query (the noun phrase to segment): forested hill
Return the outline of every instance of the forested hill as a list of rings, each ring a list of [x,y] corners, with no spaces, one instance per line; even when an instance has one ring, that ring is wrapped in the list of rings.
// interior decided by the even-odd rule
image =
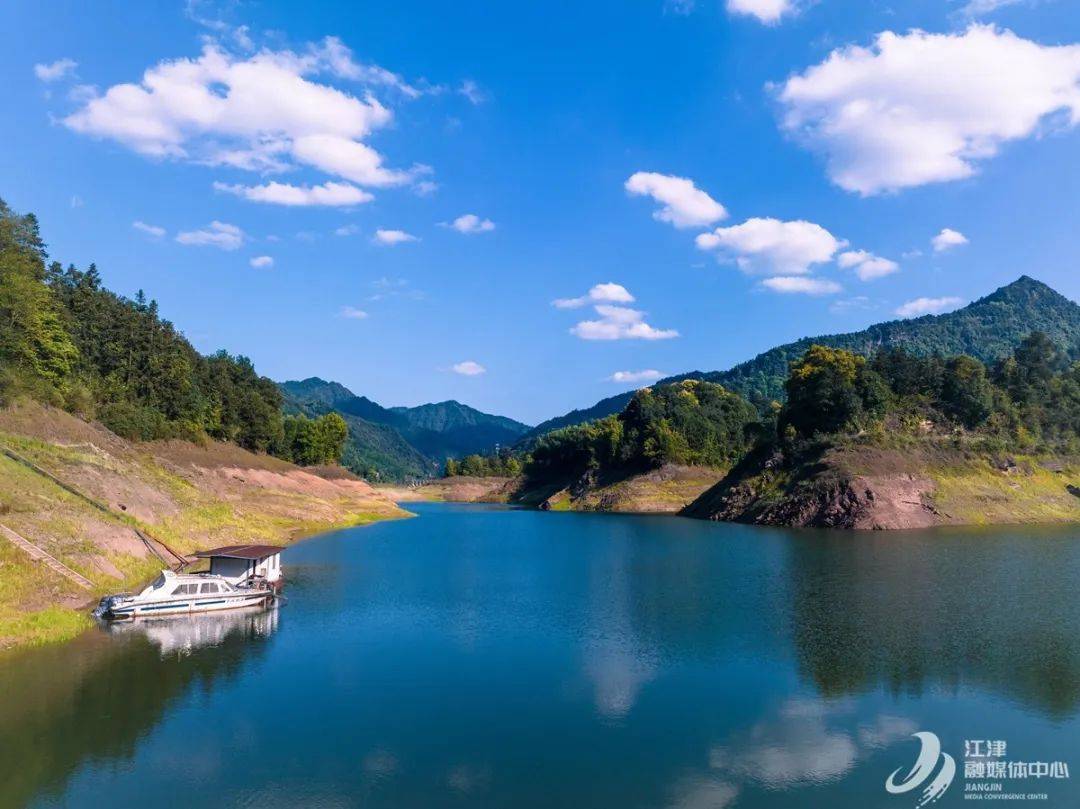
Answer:
[[[1028,276],[1022,278],[967,306],[947,314],[880,323],[858,332],[807,338],[774,348],[727,371],[719,372],[694,372],[661,380],[657,385],[693,378],[718,383],[757,402],[771,399],[782,400],[789,364],[800,358],[812,344],[845,349],[867,357],[879,348],[901,347],[918,356],[967,354],[987,364],[1006,356],[1031,332],[1040,331],[1047,335],[1057,348],[1074,357],[1080,352],[1080,307],[1048,286]],[[543,422],[523,437],[522,442],[527,442],[555,429],[620,413],[634,395],[633,391],[604,399],[592,406]]]
[[[414,407],[395,407],[390,409],[394,412],[403,415],[413,426],[444,433],[464,429],[474,428],[490,430],[492,435],[505,441],[515,439],[529,430],[529,426],[506,417],[487,414],[453,400],[421,405]]]
[[[348,424],[350,435],[343,460],[346,466],[372,479],[392,479],[425,478],[439,473],[447,459],[489,453],[498,445],[509,446],[529,430],[528,426],[507,418],[484,413],[455,401],[411,407],[385,408],[365,397],[356,395],[340,384],[313,377],[308,379],[281,383],[280,387],[285,397],[287,411],[316,416],[332,411],[339,413]]]

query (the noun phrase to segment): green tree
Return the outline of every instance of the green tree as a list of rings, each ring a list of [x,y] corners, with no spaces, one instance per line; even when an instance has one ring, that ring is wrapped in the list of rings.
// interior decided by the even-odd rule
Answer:
[[[71,375],[78,357],[77,351],[64,326],[59,307],[50,288],[46,283],[45,248],[39,234],[37,219],[32,215],[18,216],[0,199],[0,370],[7,378],[6,385],[43,383],[53,389],[60,389]]]
[[[834,433],[859,427],[866,421],[879,418],[884,414],[889,396],[887,386],[879,375],[868,367],[865,358],[846,350],[812,345],[800,360],[793,364],[786,384],[787,400],[782,417],[784,422],[793,426],[799,434]]]
[[[984,365],[974,358],[965,355],[961,355],[949,359],[945,364],[942,380],[940,399],[942,408],[946,414],[968,428],[974,428],[984,423],[994,410],[994,393]]]
[[[342,416],[335,412],[330,412],[319,418],[316,423],[320,446],[322,463],[336,463],[340,461],[345,444],[348,437],[348,427]]]

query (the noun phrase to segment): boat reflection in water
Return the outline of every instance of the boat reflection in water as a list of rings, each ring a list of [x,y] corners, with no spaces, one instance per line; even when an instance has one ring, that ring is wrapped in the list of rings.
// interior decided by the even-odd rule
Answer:
[[[278,629],[279,611],[277,605],[268,607],[258,606],[233,609],[226,612],[209,612],[167,617],[140,618],[130,622],[115,622],[102,625],[102,630],[109,634],[119,636],[143,636],[158,648],[162,658],[189,655],[203,647],[222,646],[234,635],[245,641],[267,638]]]
[[[287,612],[230,612],[138,620],[87,633],[73,642],[0,661],[0,806],[96,807],[104,794],[117,806],[159,806],[163,795],[227,806],[393,809],[410,806],[627,809],[914,806],[884,790],[890,773],[917,760],[916,732],[932,732],[960,763],[967,739],[1007,740],[1009,760],[1074,762],[1080,739],[1080,538],[1075,528],[958,529],[857,535],[603,514],[551,514],[489,507],[418,504],[422,518],[329,534],[289,549],[291,603]],[[1080,778],[1034,783],[1049,806],[1080,806]],[[961,774],[936,807],[960,806],[967,802]]]
[[[141,739],[145,739],[169,713],[199,690],[205,693],[241,680],[250,671],[264,667],[272,638],[279,627],[280,615],[277,607],[256,607],[222,612],[144,619],[108,625],[86,633],[69,643],[42,648],[8,658],[0,668],[0,775],[0,806],[25,806],[36,797],[60,800],[72,778],[88,762],[131,762]]]

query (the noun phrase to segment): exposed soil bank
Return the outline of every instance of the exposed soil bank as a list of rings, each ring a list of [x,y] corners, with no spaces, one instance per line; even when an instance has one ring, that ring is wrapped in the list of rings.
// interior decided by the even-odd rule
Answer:
[[[724,470],[686,466],[668,465],[662,468],[635,475],[605,478],[588,475],[569,484],[564,480],[549,482],[531,481],[523,477],[513,478],[489,477],[480,478],[463,476],[440,479],[414,487],[378,486],[377,490],[398,502],[433,501],[510,503],[544,510],[575,511],[600,511],[630,513],[676,513],[719,481],[724,476]]]
[[[1080,498],[1073,493],[1080,482],[1080,464],[1075,460],[1006,456],[995,458],[929,442],[901,450],[858,445],[826,448],[794,459],[760,453],[746,458],[726,478],[683,510],[688,517],[769,525],[881,530],[922,528],[950,524],[1014,524],[1080,521]]]
[[[88,593],[35,562],[6,541],[0,541],[0,648],[64,638],[77,632],[87,623],[81,612],[98,594],[132,588],[154,575],[162,565],[132,529],[137,527],[182,554],[220,545],[251,541],[281,543],[325,530],[406,515],[401,509],[362,480],[341,469],[303,469],[275,458],[212,442],[205,446],[178,441],[139,444],[125,441],[98,424],[84,422],[66,412],[25,401],[0,411],[0,443],[111,510],[106,514],[18,462],[0,455],[0,521],[93,582],[95,591]]]
[[[461,503],[484,502],[507,502],[518,483],[518,479],[503,477],[480,477],[457,476],[430,481],[418,486],[386,485],[376,485],[375,490],[396,502],[457,502]]]
[[[670,464],[657,469],[633,475],[607,478],[588,475],[568,486],[556,484],[532,486],[523,485],[516,493],[513,501],[547,510],[634,513],[677,513],[723,478],[725,471],[706,467],[682,466]]]

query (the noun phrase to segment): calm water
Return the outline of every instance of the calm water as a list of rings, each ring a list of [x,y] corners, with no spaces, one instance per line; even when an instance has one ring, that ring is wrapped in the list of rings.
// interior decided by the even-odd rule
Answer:
[[[1080,531],[1011,530],[863,535],[758,529],[669,518],[539,513],[473,506],[419,505],[420,518],[324,535],[286,551],[289,605],[275,611],[147,623],[90,633],[71,644],[0,660],[0,806],[483,807],[915,807],[918,793],[887,795],[883,781],[896,769],[910,770],[920,748],[913,731],[935,732],[960,769],[938,806],[964,806],[964,739],[1006,740],[1008,760],[1069,762],[1073,778],[1007,783],[1010,789],[1048,794],[1037,806],[1080,806]]]

